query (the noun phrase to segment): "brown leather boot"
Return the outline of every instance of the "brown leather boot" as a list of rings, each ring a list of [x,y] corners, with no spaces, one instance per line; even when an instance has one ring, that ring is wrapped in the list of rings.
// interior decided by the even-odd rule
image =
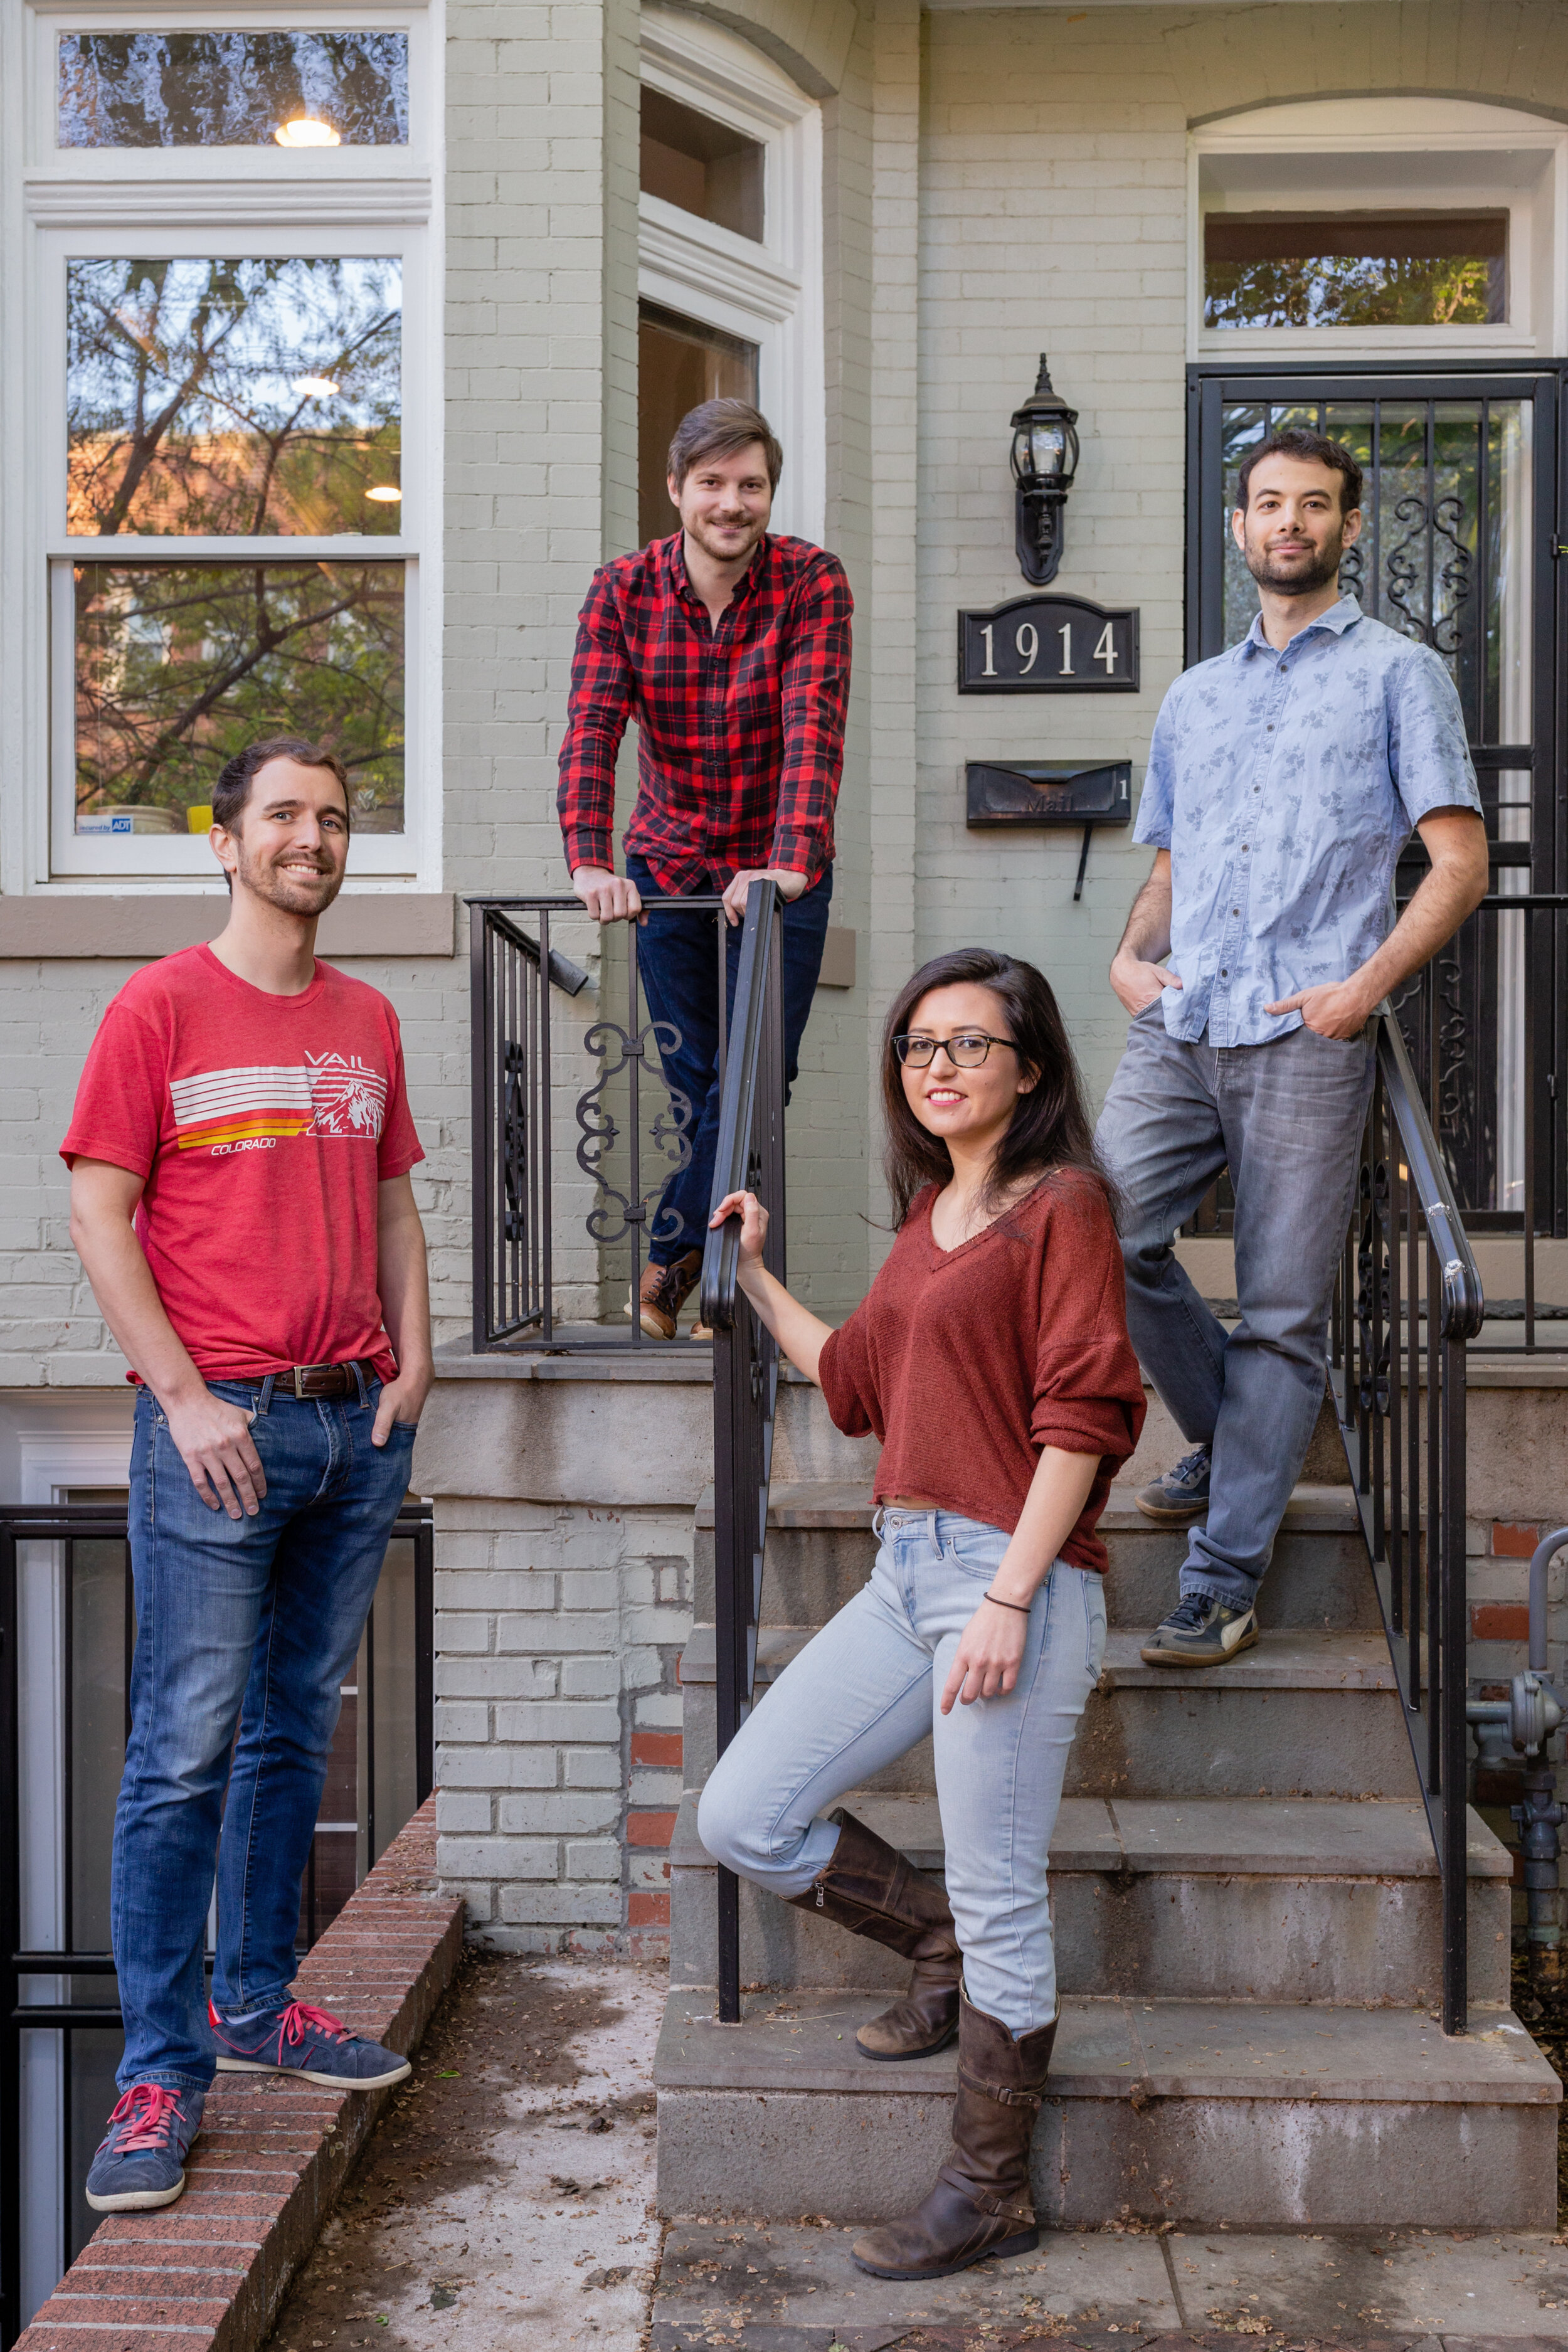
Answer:
[[[832,1817],[840,1824],[840,1836],[832,1858],[804,1895],[789,1899],[797,1907],[814,1911],[913,1960],[910,1990],[900,2000],[861,2028],[855,2038],[862,2054],[876,2060],[897,2061],[931,2055],[947,2045],[957,2028],[962,1960],[945,1890],[938,1882],[912,1866],[907,1858],[841,1809]]]
[[[857,2266],[873,2274],[899,2280],[943,2277],[993,2255],[1010,2255],[1035,2249],[1039,2238],[1030,2189],[1029,2152],[1057,2030],[1056,2020],[1016,2041],[1000,2021],[976,2010],[963,1998],[960,2027],[959,2090],[952,2120],[952,2151],[926,2200],[915,2211],[866,2233],[850,2249]]]
[[[693,1247],[667,1266],[649,1263],[644,1267],[639,1286],[638,1302],[641,1328],[647,1337],[669,1340],[675,1338],[679,1313],[700,1276],[703,1252]],[[631,1314],[631,1303],[628,1296],[627,1315]]]

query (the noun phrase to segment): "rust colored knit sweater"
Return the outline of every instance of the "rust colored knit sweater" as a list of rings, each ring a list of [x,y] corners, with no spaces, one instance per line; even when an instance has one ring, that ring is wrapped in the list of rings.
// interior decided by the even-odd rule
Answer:
[[[939,1507],[1011,1532],[1016,1527],[1043,1448],[1100,1454],[1100,1470],[1061,1556],[1082,1569],[1103,1571],[1108,1556],[1096,1530],[1114,1474],[1134,1451],[1145,1413],[1142,1382],[1126,1328],[1122,1262],[1111,1214],[1097,1185],[1076,1171],[1048,1174],[1019,1205],[951,1253],[937,1246],[930,1226],[935,1187],[921,1192],[865,1301],[823,1347],[818,1375],[831,1418],[848,1435],[873,1433],[884,1442],[874,1489],[878,1501],[900,1494],[930,1496]]]

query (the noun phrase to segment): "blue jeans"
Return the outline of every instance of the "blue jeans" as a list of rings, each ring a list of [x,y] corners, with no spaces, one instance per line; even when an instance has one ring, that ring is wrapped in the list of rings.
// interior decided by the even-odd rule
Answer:
[[[665,1265],[704,1244],[710,1211],[720,1112],[718,973],[714,913],[679,912],[665,896],[644,859],[634,853],[626,856],[626,872],[647,901],[657,902],[637,939],[644,992],[651,1017],[678,1032],[679,1044],[659,1053],[666,1083],[690,1104],[690,1115],[680,1129],[690,1149],[689,1160],[669,1179],[649,1228],[648,1260]],[[797,1072],[798,1050],[816,987],[830,910],[833,869],[829,865],[817,882],[783,909],[782,951],[786,1101]],[[739,924],[727,929],[727,1003],[732,1011],[743,931]]]
[[[1374,1073],[1371,1033],[1341,1042],[1301,1027],[1264,1044],[1218,1048],[1168,1036],[1160,1000],[1134,1019],[1098,1125],[1097,1147],[1122,1193],[1121,1236],[1130,1333],[1143,1369],[1185,1438],[1213,1449],[1208,1520],[1192,1530],[1180,1590],[1251,1607],[1323,1402],[1328,1317],[1359,1169],[1359,1149]],[[1234,1241],[1239,1321],[1228,1337],[1173,1254],[1173,1237],[1227,1165],[1235,1197]]]
[[[129,1525],[137,1621],[130,1696],[132,1722],[115,1820],[111,1886],[112,1938],[126,2033],[119,2087],[144,2081],[205,2089],[216,2072],[204,1990],[204,1932],[216,1873],[219,1927],[212,1998],[223,2014],[279,2006],[294,1976],[300,1899],[333,1732],[393,1525],[407,1489],[415,1428],[395,1426],[384,1450],[370,1444],[379,1384],[354,1399],[302,1401],[267,1381],[211,1382],[214,1394],[255,1414],[250,1432],[268,1485],[258,1516],[234,1520],[200,1502],[155,1398],[144,1388],[136,1400]]]
[[[888,1508],[879,1515],[881,1540],[870,1580],[807,1644],[757,1705],[711,1774],[700,1801],[699,1831],[707,1851],[735,1872],[786,1898],[804,1894],[833,1854],[840,1831],[820,1812],[931,1734],[945,1849],[945,1874],[971,2003],[1021,2035],[1054,2019],[1058,2004],[1047,1861],[1074,1731],[1101,1664],[1107,1627],[1101,1577],[1057,1560],[1034,1599],[1015,1690],[941,1714],[939,1701],[960,1640],[1010,1540],[1003,1531],[952,1513]]]

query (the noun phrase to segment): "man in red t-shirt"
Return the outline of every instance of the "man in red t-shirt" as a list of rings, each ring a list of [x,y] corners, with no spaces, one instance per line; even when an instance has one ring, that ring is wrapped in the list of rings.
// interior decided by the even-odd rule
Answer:
[[[118,2101],[88,2178],[89,2205],[108,2212],[173,2203],[215,2070],[283,2072],[338,2086],[373,2088],[407,2075],[407,2063],[289,1994],[300,1894],[341,1700],[407,1481],[416,1424],[432,1378],[425,1243],[408,1172],[423,1156],[407,1108],[398,1021],[384,996],[314,959],[316,924],[343,883],[351,822],[344,769],[328,750],[275,738],[231,759],[214,789],[212,842],[233,893],[229,923],[216,940],[142,969],[111,1003],[89,1055],[62,1154],[71,1170],[71,1232],[103,1316],[139,1382],[131,1475],[130,1536],[137,1622],[129,1741],[114,1831],[110,1921],[126,2036]],[[204,1999],[204,1930],[215,1885],[219,1922],[211,2003]]]

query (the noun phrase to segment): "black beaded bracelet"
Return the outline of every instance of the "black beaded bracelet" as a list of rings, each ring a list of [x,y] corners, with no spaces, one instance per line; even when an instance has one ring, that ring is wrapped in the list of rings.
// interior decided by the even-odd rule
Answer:
[[[1030,1614],[1029,1605],[1011,1603],[988,1591],[982,1597],[998,1605],[1013,1610],[1019,1613]]]

